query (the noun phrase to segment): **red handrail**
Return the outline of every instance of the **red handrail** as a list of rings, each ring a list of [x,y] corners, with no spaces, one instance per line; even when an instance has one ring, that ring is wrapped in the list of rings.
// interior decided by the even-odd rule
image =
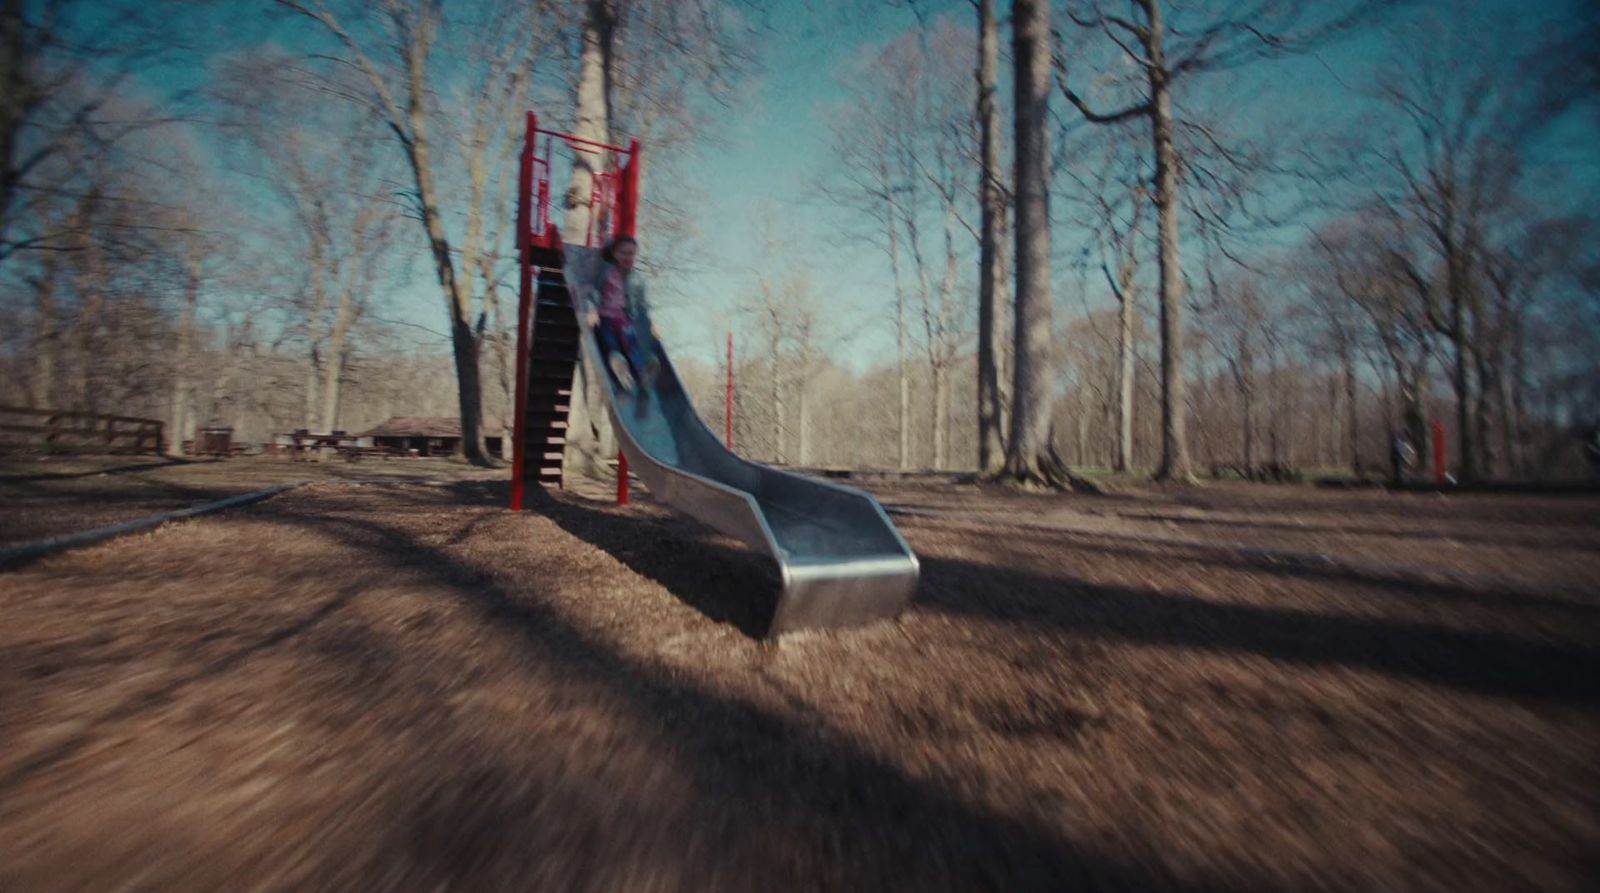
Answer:
[[[517,344],[516,394],[511,509],[520,511],[524,506],[524,465],[527,454],[525,428],[532,300],[534,296],[534,248],[561,250],[561,234],[550,218],[551,187],[554,140],[560,138],[569,149],[589,155],[613,154],[594,174],[589,197],[590,214],[584,241],[590,247],[618,235],[634,236],[637,217],[641,147],[638,140],[632,140],[626,148],[539,127],[536,113],[527,112],[525,136],[520,158],[516,239],[520,269]],[[545,136],[541,148],[539,135]]]
[[[577,144],[594,147],[598,149],[607,150],[623,154],[629,154],[631,149],[597,141],[585,139],[568,133],[535,128],[534,132],[555,137],[560,137],[571,147],[579,151],[592,151],[588,149],[580,148]]]

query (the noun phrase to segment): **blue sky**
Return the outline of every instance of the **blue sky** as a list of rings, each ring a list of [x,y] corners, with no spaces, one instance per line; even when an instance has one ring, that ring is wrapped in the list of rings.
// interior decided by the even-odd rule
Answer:
[[[699,214],[702,232],[700,269],[678,281],[661,283],[662,325],[675,354],[714,362],[762,257],[759,235],[763,216],[785,249],[783,263],[808,269],[821,300],[837,318],[836,333],[850,336],[834,345],[836,358],[858,371],[892,359],[892,293],[887,262],[876,248],[841,241],[850,226],[846,213],[824,204],[811,185],[829,155],[825,108],[842,96],[835,75],[864,53],[916,25],[917,19],[903,4],[865,0],[798,0],[774,3],[764,19],[748,96],[712,115],[715,138],[681,164],[678,172],[708,191]],[[1375,32],[1340,42],[1312,56],[1275,61],[1221,76],[1210,84],[1211,106],[1223,109],[1241,131],[1348,128],[1364,108],[1358,91],[1392,49],[1387,34]],[[1600,178],[1593,151],[1594,117],[1577,119],[1539,156],[1547,172],[1559,168],[1568,191],[1592,195]],[[437,285],[425,258],[406,266],[410,284],[398,289],[385,315],[437,331],[445,329]],[[213,50],[271,40],[291,40],[296,32],[282,26],[243,33],[231,29],[238,16],[217,14],[200,38]],[[1452,6],[1480,22],[1511,11],[1548,16],[1566,5],[1554,0],[1539,5],[1506,0],[1464,0]],[[1057,270],[1056,301],[1062,318],[1083,311],[1076,273]],[[966,27],[974,18],[969,0],[923,0],[927,14],[951,13]],[[151,80],[167,86],[198,81],[200,70],[150,72]],[[1084,235],[1062,221],[1053,235],[1059,248],[1080,242]],[[419,257],[424,252],[421,233],[410,233]],[[641,231],[646,258],[651,250],[649,231]],[[1097,291],[1086,297],[1091,306],[1101,302]]]
[[[892,292],[886,259],[872,246],[837,245],[843,212],[821,205],[808,182],[827,156],[829,136],[820,113],[842,93],[833,76],[871,44],[881,44],[917,22],[904,8],[814,1],[778,4],[761,54],[763,67],[754,101],[720,116],[722,145],[709,149],[684,168],[691,177],[714,186],[703,219],[720,222],[706,233],[707,269],[688,279],[662,319],[676,352],[711,360],[720,348],[722,333],[707,325],[707,318],[726,319],[751,285],[750,270],[762,261],[756,226],[764,209],[777,209],[779,220],[774,223],[795,262],[811,267],[818,290],[854,333],[840,358],[857,371],[892,358]],[[1387,31],[1376,31],[1341,41],[1310,56],[1264,62],[1242,72],[1219,75],[1209,89],[1242,100],[1231,116],[1243,131],[1287,124],[1314,130],[1357,121],[1369,105],[1360,93],[1376,68],[1394,51]],[[1538,157],[1545,168],[1560,167],[1561,179],[1591,195],[1600,179],[1595,153],[1586,150],[1596,134],[1592,117],[1571,122]],[[1455,4],[1460,14],[1487,22],[1504,13],[1551,16],[1563,3],[1531,4],[1514,0],[1480,0]],[[1058,269],[1056,292],[1058,315],[1081,313],[1076,275]],[[951,11],[963,25],[974,19],[970,2],[925,3],[933,11]],[[1084,237],[1063,223],[1053,235],[1059,247]],[[1304,229],[1292,229],[1279,235],[1285,242]],[[1089,296],[1091,306],[1102,300],[1098,292]]]

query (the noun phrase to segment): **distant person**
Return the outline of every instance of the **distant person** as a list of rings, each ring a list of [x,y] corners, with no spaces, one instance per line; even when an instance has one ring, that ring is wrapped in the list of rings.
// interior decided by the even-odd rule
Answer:
[[[660,363],[652,352],[647,356],[640,343],[635,326],[641,320],[648,321],[648,306],[643,279],[634,269],[638,245],[632,236],[617,236],[602,251],[602,260],[587,297],[589,307],[585,322],[596,331],[604,359],[616,382],[623,390],[632,392],[640,381],[653,381]]]
[[[1416,453],[1409,440],[1403,432],[1396,431],[1391,435],[1390,448],[1390,454],[1392,469],[1392,480],[1395,485],[1401,485],[1405,483],[1416,458]]]

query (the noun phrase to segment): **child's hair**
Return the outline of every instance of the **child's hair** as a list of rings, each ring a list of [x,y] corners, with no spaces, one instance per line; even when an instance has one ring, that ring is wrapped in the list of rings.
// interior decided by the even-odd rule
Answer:
[[[615,249],[624,244],[631,244],[637,246],[637,241],[633,236],[625,235],[620,235],[613,238],[602,250],[602,258],[605,262],[616,264]]]

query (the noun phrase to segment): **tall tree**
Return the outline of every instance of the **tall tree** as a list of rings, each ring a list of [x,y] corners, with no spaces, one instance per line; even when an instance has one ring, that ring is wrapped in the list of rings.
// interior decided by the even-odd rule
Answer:
[[[978,21],[977,112],[981,140],[979,172],[980,238],[977,379],[979,471],[985,474],[997,473],[1003,466],[1011,396],[1012,325],[1005,292],[1007,260],[1004,243],[1009,198],[1001,165],[1001,126],[998,102],[998,29],[993,0],[976,0]]]
[[[1449,347],[1449,379],[1456,398],[1454,429],[1459,476],[1469,481],[1495,469],[1488,417],[1501,364],[1488,275],[1499,232],[1520,208],[1525,146],[1551,122],[1535,93],[1526,89],[1527,61],[1495,49],[1512,25],[1489,34],[1454,21],[1424,20],[1405,33],[1412,35],[1380,82],[1380,96],[1400,124],[1393,140],[1370,149],[1383,176],[1380,197],[1391,221],[1389,255],[1411,287],[1425,320]]]
[[[584,0],[574,103],[575,113],[574,136],[599,143],[611,143],[618,15],[617,0]],[[573,469],[592,476],[602,476],[616,452],[614,434],[603,406],[600,382],[585,363],[579,363],[574,375],[573,396],[566,461]],[[594,229],[602,230],[608,221],[597,218],[597,210],[591,206],[596,174],[610,166],[609,153],[573,151],[570,177],[565,194],[562,239],[569,244],[583,245]]]
[[[487,19],[470,23],[472,27],[489,29],[502,40],[515,43],[521,51],[503,54],[475,52],[465,59],[451,58],[453,69],[445,73],[435,63],[436,50],[447,24],[442,0],[387,0],[374,11],[363,5],[353,5],[340,16],[326,0],[276,0],[281,6],[319,24],[344,52],[341,62],[359,72],[365,88],[356,100],[375,109],[403,154],[410,172],[412,211],[423,229],[447,314],[456,376],[463,451],[468,461],[485,466],[491,462],[483,447],[482,390],[480,384],[478,305],[472,282],[475,271],[460,269],[447,229],[439,160],[434,158],[434,122],[439,84],[451,74],[466,77],[470,91],[499,93],[505,81],[524,76],[536,44],[525,36],[542,32],[545,3],[519,4],[504,0],[490,5]],[[389,58],[381,65],[370,49],[374,42]],[[346,22],[370,15],[377,21],[361,20],[359,29],[352,29]],[[376,29],[383,37],[367,38]]]
[[[1174,108],[1174,91],[1181,80],[1206,72],[1235,67],[1253,60],[1308,50],[1395,4],[1389,0],[1351,0],[1314,6],[1297,0],[1263,0],[1242,11],[1230,3],[1185,10],[1192,19],[1178,28],[1167,22],[1168,0],[1132,0],[1137,15],[1132,19],[1108,10],[1105,0],[1075,0],[1069,6],[1068,18],[1079,28],[1107,39],[1138,75],[1114,87],[1133,99],[1114,111],[1097,110],[1071,87],[1066,57],[1056,58],[1057,80],[1063,95],[1087,121],[1107,126],[1145,117],[1150,125],[1150,153],[1154,170],[1153,199],[1158,229],[1158,292],[1160,324],[1162,449],[1157,479],[1187,481],[1193,478],[1186,428],[1188,411],[1185,388],[1183,275],[1179,233],[1181,159],[1177,136],[1180,123]]]
[[[47,3],[0,0],[0,263],[20,250],[61,250],[74,234],[61,228],[76,217],[57,207],[81,193],[95,163],[119,151],[130,136],[160,124],[170,116],[173,96],[162,94],[147,81],[137,95],[126,87],[132,79],[159,60],[171,60],[181,42],[171,36],[185,28],[184,9],[165,0],[53,0]],[[125,200],[119,193],[108,192],[101,197],[104,204]]]
[[[391,234],[400,210],[389,194],[396,176],[396,155],[385,151],[382,119],[367,108],[349,103],[319,103],[321,90],[332,87],[347,92],[362,90],[360,78],[331,71],[308,83],[303,68],[279,52],[261,52],[234,58],[212,88],[225,110],[224,131],[238,137],[239,168],[249,176],[266,178],[288,212],[290,245],[303,248],[304,256],[294,259],[294,273],[304,282],[283,308],[291,313],[290,328],[303,338],[306,355],[303,427],[327,431],[340,428],[340,408],[352,330],[362,321],[383,266],[394,258]],[[476,250],[470,219],[464,261]]]
[[[761,0],[747,0],[737,6],[723,0],[582,0],[579,27],[578,69],[575,80],[575,136],[611,144],[635,136],[644,144],[639,229],[646,238],[640,268],[652,274],[683,265],[672,253],[684,249],[689,229],[681,194],[675,202],[660,174],[664,160],[711,130],[704,106],[726,103],[749,60],[743,44],[749,33],[732,10],[763,7]],[[589,381],[587,370],[580,368],[575,391],[568,459],[590,473],[599,472],[614,451],[609,421],[600,407],[597,383]],[[590,232],[605,232],[608,221],[596,219],[590,204],[595,174],[615,161],[604,153],[574,153],[562,229],[566,241],[581,243]]]
[[[1050,175],[1047,128],[1051,65],[1051,37],[1048,0],[1013,0],[1013,17],[1015,190],[1016,202],[1015,243],[1016,272],[1014,353],[1015,387],[1011,434],[1004,474],[1021,483],[1059,486],[1065,482],[1065,470],[1054,457],[1051,445],[1052,325],[1049,197]]]
[[[834,163],[818,187],[831,201],[854,212],[865,225],[860,234],[884,252],[890,266],[894,302],[896,397],[897,468],[910,468],[912,458],[910,350],[908,281],[920,277],[904,228],[904,221],[916,211],[906,207],[905,183],[908,173],[904,163],[908,155],[903,134],[896,133],[901,125],[922,121],[906,97],[912,84],[909,78],[891,76],[887,53],[874,56],[862,71],[854,72],[843,81],[850,97],[829,115]],[[898,58],[917,63],[919,56],[902,53]],[[904,51],[910,44],[904,41],[897,45]]]

